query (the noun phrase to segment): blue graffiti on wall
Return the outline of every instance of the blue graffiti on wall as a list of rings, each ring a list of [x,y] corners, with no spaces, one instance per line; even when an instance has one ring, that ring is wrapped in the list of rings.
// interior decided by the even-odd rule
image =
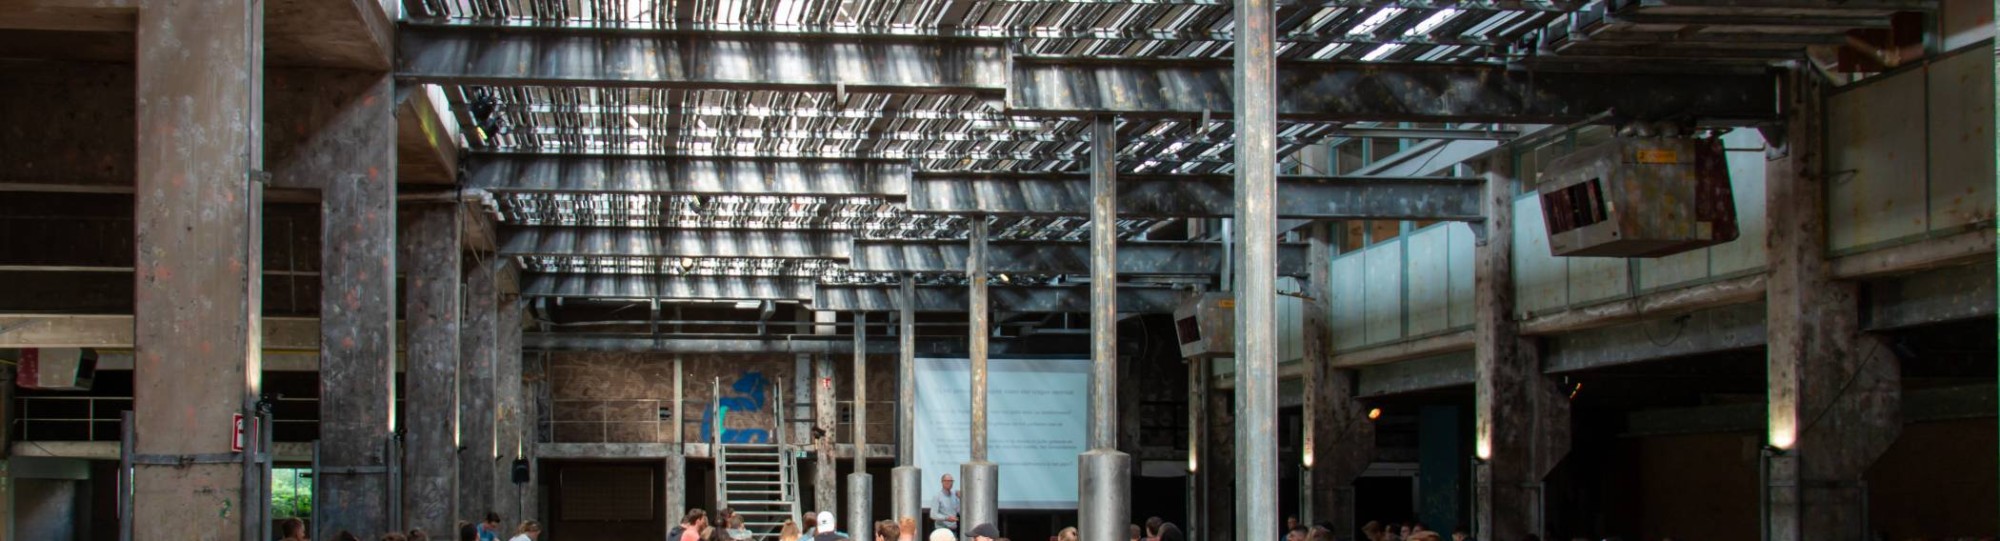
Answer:
[[[733,444],[768,443],[770,439],[769,430],[761,428],[729,428],[726,421],[728,412],[761,412],[765,406],[767,380],[760,371],[749,371],[741,374],[719,399],[719,404],[723,410],[723,428],[720,439],[722,443]],[[710,441],[717,414],[716,408],[709,408],[704,412],[700,433],[701,441]]]

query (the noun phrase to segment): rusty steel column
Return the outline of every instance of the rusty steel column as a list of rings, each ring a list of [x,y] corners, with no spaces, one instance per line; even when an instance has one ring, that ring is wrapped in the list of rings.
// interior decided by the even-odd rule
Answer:
[[[321,531],[377,531],[391,527],[385,442],[393,430],[396,321],[396,207],[394,83],[386,74],[290,73],[272,91],[273,110],[286,101],[288,115],[272,124],[309,123],[290,127],[310,135],[296,144],[274,173],[274,181],[319,189],[322,195],[321,256],[321,338],[320,463],[328,470],[318,477],[320,491],[315,505]],[[333,110],[331,118],[314,119],[306,111]]]
[[[1306,469],[1307,495],[1306,523],[1332,522],[1336,533],[1344,536],[1355,530],[1353,483],[1372,460],[1375,448],[1373,425],[1366,417],[1366,408],[1356,398],[1355,370],[1330,367],[1333,349],[1331,288],[1331,260],[1333,254],[1330,222],[1318,221],[1311,225],[1309,244],[1309,294],[1303,310],[1303,359],[1307,363],[1303,413],[1303,464]]]
[[[457,518],[457,384],[460,349],[460,283],[461,262],[459,209],[456,203],[427,203],[413,205],[401,215],[400,260],[406,283],[405,308],[406,336],[403,448],[402,528],[419,528],[435,532],[451,532]]]
[[[244,504],[262,499],[262,470],[231,449],[234,414],[252,418],[261,392],[261,187],[256,178],[262,166],[263,3],[237,0],[182,2],[144,0],[137,14],[136,95],[134,374],[135,453],[143,457],[200,457],[181,467],[167,461],[135,467],[133,509],[137,541],[250,539],[262,531],[262,506]]]
[[[457,391],[459,404],[456,410],[459,428],[457,504],[461,517],[482,518],[494,501],[495,410],[494,405],[494,357],[496,350],[496,304],[498,295],[495,277],[497,262],[492,254],[473,254],[464,264],[464,290]]]
[[[1090,394],[1090,449],[1080,455],[1078,464],[1079,510],[1080,535],[1086,539],[1125,539],[1130,517],[1131,456],[1117,449],[1117,378],[1119,361],[1117,347],[1117,227],[1116,206],[1117,148],[1115,119],[1106,114],[1092,118],[1090,137],[1091,229],[1090,289],[1091,293],[1092,371]]]
[[[1569,403],[1554,383],[1543,375],[1538,346],[1522,337],[1512,315],[1514,309],[1512,201],[1515,189],[1511,156],[1503,152],[1488,159],[1483,207],[1485,236],[1476,241],[1474,278],[1475,408],[1474,534],[1488,538],[1517,538],[1532,534],[1549,537],[1542,527],[1541,482],[1569,450]]]
[[[987,434],[988,355],[989,351],[990,321],[988,286],[988,224],[985,216],[974,216],[971,220],[967,268],[969,287],[969,316],[968,347],[970,356],[970,460],[962,465],[958,482],[962,484],[961,495],[960,533],[963,538],[974,526],[991,523],[997,525],[998,501],[998,465],[988,460]]]
[[[867,379],[866,332],[867,316],[864,312],[855,312],[853,322],[853,392],[854,402],[851,419],[854,455],[853,471],[848,477],[846,525],[853,531],[859,532],[858,528],[872,523],[872,510],[873,502],[872,476],[867,473],[866,387]]]
[[[1233,73],[1235,135],[1234,261],[1240,273],[1236,278],[1236,419],[1236,517],[1236,539],[1261,541],[1279,538],[1278,484],[1279,477],[1276,439],[1269,436],[1277,433],[1276,310],[1276,173],[1275,10],[1272,0],[1237,0]]]
[[[1848,541],[1866,539],[1866,491],[1862,476],[1899,436],[1902,425],[1900,364],[1879,337],[1860,332],[1857,284],[1833,280],[1827,258],[1823,122],[1824,86],[1810,68],[1794,65],[1786,72],[1784,137],[1768,142],[1765,198],[1768,215],[1769,279],[1767,290],[1767,475],[1764,504],[1766,539],[1774,541],[1819,540]]]
[[[897,465],[892,471],[891,501],[894,518],[919,517],[922,513],[922,476],[920,467],[914,461],[915,442],[913,437],[916,413],[914,352],[915,346],[915,280],[909,272],[900,275],[898,334],[898,409],[896,439]]]

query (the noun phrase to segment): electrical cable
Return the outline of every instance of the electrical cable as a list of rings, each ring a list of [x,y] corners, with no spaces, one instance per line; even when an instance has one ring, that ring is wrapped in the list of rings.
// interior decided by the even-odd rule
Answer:
[[[1831,399],[1822,407],[1820,412],[1813,417],[1811,421],[1798,431],[1793,441],[1803,441],[1803,437],[1828,413],[1833,409],[1841,397],[1845,395],[1851,386],[1865,370],[1868,364],[1880,350],[1882,342],[1879,340],[1875,340],[1869,354],[1863,357],[1861,362],[1842,384]]]

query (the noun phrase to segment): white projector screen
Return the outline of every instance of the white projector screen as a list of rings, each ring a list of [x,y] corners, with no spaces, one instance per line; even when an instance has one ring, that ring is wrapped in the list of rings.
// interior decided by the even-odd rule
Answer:
[[[1077,455],[1087,450],[1089,363],[1088,359],[988,359],[988,459],[999,465],[999,506],[1004,509],[1075,509],[1078,500]],[[915,361],[917,410],[915,425],[916,460],[924,478],[922,496],[926,510],[939,491],[938,480],[946,472],[958,478],[960,464],[970,459],[970,376],[968,359],[919,358]],[[962,481],[954,489],[963,490]]]

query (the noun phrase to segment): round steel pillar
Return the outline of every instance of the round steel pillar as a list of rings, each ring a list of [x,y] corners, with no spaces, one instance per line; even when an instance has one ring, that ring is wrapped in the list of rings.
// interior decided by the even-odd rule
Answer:
[[[1130,476],[1132,461],[1130,455],[1113,449],[1095,449],[1079,455],[1078,483],[1080,504],[1079,515],[1079,534],[1083,541],[1126,541],[1131,522],[1129,500],[1131,492]]]
[[[970,539],[964,536],[975,526],[982,524],[994,524],[997,528],[998,508],[998,464],[986,461],[974,461],[962,464],[958,482],[962,484],[961,495],[960,534],[962,539]]]
[[[918,518],[922,515],[921,493],[922,489],[922,473],[919,467],[913,465],[897,466],[892,471],[892,510],[895,519],[899,520],[905,517]]]

